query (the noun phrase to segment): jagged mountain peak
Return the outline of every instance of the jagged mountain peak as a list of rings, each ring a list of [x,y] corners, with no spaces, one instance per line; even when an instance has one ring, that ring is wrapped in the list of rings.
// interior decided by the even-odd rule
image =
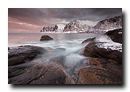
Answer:
[[[91,26],[87,25],[91,23],[88,23],[88,19],[87,21],[85,20],[75,20],[75,21],[68,24],[66,24],[66,26],[64,28],[63,32],[70,33],[75,33],[84,32],[90,30],[91,30]]]
[[[108,18],[100,21],[96,21],[84,20],[76,20],[65,25],[66,24],[58,24],[54,26],[56,27],[46,27],[43,29],[43,33],[44,31],[47,32],[54,32],[63,33],[61,32],[70,33],[78,33],[82,32],[89,33],[97,33],[106,32],[110,30],[121,28],[122,28],[122,15],[120,16],[116,16],[112,18]]]
[[[93,27],[95,29],[93,30],[100,31],[106,31],[114,29],[122,28],[122,16],[116,16],[112,18],[108,18],[100,21]]]
[[[95,26],[96,25],[98,21],[94,21],[86,20],[75,20],[74,22],[78,23],[82,25]]]

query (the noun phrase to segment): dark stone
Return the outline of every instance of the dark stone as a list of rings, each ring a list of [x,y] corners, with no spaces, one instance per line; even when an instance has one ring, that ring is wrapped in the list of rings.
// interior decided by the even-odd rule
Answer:
[[[40,41],[52,40],[54,39],[52,38],[51,37],[47,35],[43,35],[40,39]]]
[[[88,58],[90,59],[85,59],[89,61],[90,68],[91,67],[102,68],[107,69],[112,72],[114,72],[120,75],[121,77],[122,75],[122,65],[118,64],[119,63],[115,61],[115,60],[103,58]]]
[[[79,77],[77,83],[78,84],[122,84],[122,65],[118,65],[116,61],[110,59],[98,58],[91,58],[87,59],[89,62],[90,67],[85,67],[80,69],[79,73]]]
[[[122,52],[120,52],[116,50],[107,49],[103,48],[98,48],[96,44],[97,43],[93,41],[89,43],[85,48],[83,54],[84,56],[98,58],[103,58],[112,59],[116,61],[120,64],[122,64]]]
[[[121,29],[117,29],[109,31],[104,34],[108,35],[114,42],[122,43],[122,34],[119,34],[119,32],[122,32],[122,27]]]
[[[35,64],[30,67],[26,68],[25,66],[24,69],[21,71],[23,71],[25,72],[11,78],[9,78],[9,84],[69,84],[70,82],[70,78],[67,74],[62,66],[57,64],[58,63],[52,64],[54,63],[37,63],[39,64]],[[20,69],[20,67],[24,68],[23,67],[24,66],[18,66],[19,68],[17,69]],[[15,69],[16,70],[12,72],[16,73],[14,72],[17,71],[19,71]]]
[[[35,63],[31,62],[26,63],[20,64],[18,65],[8,66],[8,78],[11,78],[17,76],[26,72],[27,72],[27,71],[30,67],[34,66]]]
[[[120,81],[121,79],[119,76],[114,73],[112,73],[109,71],[103,70],[105,69],[97,68],[82,68],[79,73],[79,79],[77,84],[122,84],[122,81]]]
[[[122,52],[121,52],[118,50],[113,50],[108,48],[108,49],[103,48],[103,47],[100,48],[96,45],[101,45],[108,42],[99,42],[93,39],[84,49],[83,54],[84,55],[91,58],[86,60],[83,64],[86,62],[87,67],[82,67],[78,73],[79,75],[78,79],[77,84],[122,84]],[[122,29],[117,29],[115,30],[109,31],[104,34],[104,35],[108,35],[111,39],[111,40],[115,42],[122,43],[122,34],[119,34],[119,32],[122,32]],[[88,66],[89,64],[89,68]],[[114,44],[113,45],[114,47]],[[118,46],[117,47],[118,49]]]
[[[90,38],[83,41],[82,43],[87,43],[92,41],[96,38],[94,37],[95,38]]]
[[[44,48],[35,46],[19,46],[19,47],[8,50],[9,54],[8,52],[8,66],[16,65],[19,64],[31,61],[33,59],[38,55],[42,54],[45,50]]]

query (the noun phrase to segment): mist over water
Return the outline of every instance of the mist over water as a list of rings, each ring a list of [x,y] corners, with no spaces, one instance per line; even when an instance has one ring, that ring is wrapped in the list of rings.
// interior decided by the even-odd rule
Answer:
[[[78,52],[78,50],[79,50],[85,46],[87,45],[85,44],[81,44],[83,41],[89,38],[92,38],[96,36],[99,36],[100,34],[89,33],[85,34],[87,33],[82,34],[84,33],[80,34],[66,34],[58,33],[60,34],[48,33],[49,34],[45,33],[9,33],[8,36],[8,47],[15,47],[23,45],[30,45],[44,47],[49,47],[53,49],[62,48],[66,50],[62,53],[65,54],[67,54],[65,55],[72,53]],[[43,35],[48,35],[53,38],[53,40],[47,41],[40,41],[40,37]],[[58,51],[57,54],[59,53]],[[62,54],[61,52],[60,54]]]
[[[63,57],[65,61],[64,64],[64,65],[69,73],[70,71],[70,69],[75,66],[77,65],[75,64],[82,62],[82,60],[84,60],[89,57],[85,57],[85,56],[79,54],[79,50],[85,47],[88,44],[81,44],[83,41],[89,38],[91,38],[101,35],[99,34],[95,34],[91,33],[85,34],[46,34],[38,33],[40,34],[29,33],[31,34],[27,33],[28,34],[22,33],[9,33],[8,38],[8,47],[15,47],[23,45],[27,45],[38,46],[46,48],[47,47],[51,48],[51,49],[47,51],[49,52],[44,53],[43,56],[38,59],[32,61],[36,62],[40,61],[45,62],[51,61],[51,59],[60,58],[56,60],[60,60],[58,61],[62,63],[62,61],[63,60],[59,59]],[[40,37],[43,35],[48,35],[54,39],[55,40],[47,41],[40,41]]]
[[[46,34],[48,33],[9,33],[8,36],[8,47],[14,47],[22,45],[31,45],[45,47],[49,47],[56,48],[65,47],[65,48],[67,47],[80,45],[82,41],[83,41],[89,38],[92,38],[99,35],[100,34],[89,33],[85,34],[87,33],[82,34],[84,33],[80,34],[66,34],[58,33],[60,34],[50,33]],[[42,35],[47,35],[51,36],[54,40],[50,41],[40,41],[40,39]]]

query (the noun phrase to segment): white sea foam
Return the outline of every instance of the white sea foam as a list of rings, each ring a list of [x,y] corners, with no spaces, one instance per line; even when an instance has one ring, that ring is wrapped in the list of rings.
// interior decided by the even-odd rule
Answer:
[[[70,67],[72,67],[78,63],[78,64],[87,57],[77,54],[79,53],[77,52],[89,43],[83,44],[81,44],[83,41],[89,38],[95,37],[96,36],[100,34],[48,34],[54,39],[50,41],[39,41],[39,40],[41,36],[41,33],[40,35],[38,34],[10,34],[9,37],[9,47],[15,46],[26,45],[39,46],[45,48],[46,50],[46,51],[42,56],[41,58],[39,55],[39,58],[34,59],[33,62],[40,62],[38,61],[45,62],[49,62],[52,58],[54,61],[55,57],[56,59],[59,58],[58,60],[61,62],[63,61],[58,57],[63,57],[64,60],[65,58],[64,66],[67,67],[67,72],[72,72],[69,70],[73,68]],[[24,38],[22,40],[17,38],[20,36],[22,38]],[[45,47],[49,47],[52,49],[46,49],[47,48]]]
[[[85,59],[86,57],[80,55],[75,53],[71,53],[70,55],[66,56],[64,66],[67,67],[72,67],[78,62],[82,59]]]

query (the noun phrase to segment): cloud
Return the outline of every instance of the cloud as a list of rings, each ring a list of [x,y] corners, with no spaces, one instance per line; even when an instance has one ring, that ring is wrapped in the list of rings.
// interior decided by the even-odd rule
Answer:
[[[43,27],[40,25],[30,24],[26,22],[20,21],[16,19],[10,18],[9,16],[8,21],[8,30],[9,32],[13,32],[20,31],[20,32],[25,31],[29,32],[30,30],[30,32],[33,31],[33,32],[37,31],[37,32]]]
[[[39,31],[41,27],[41,29],[45,26],[54,26],[56,24],[62,23],[64,24],[75,21],[76,20],[83,20],[98,21],[103,20],[103,19],[112,17],[117,16],[122,14],[122,9],[120,8],[9,8],[8,11],[8,16],[9,30],[18,29],[22,29],[28,31]]]

